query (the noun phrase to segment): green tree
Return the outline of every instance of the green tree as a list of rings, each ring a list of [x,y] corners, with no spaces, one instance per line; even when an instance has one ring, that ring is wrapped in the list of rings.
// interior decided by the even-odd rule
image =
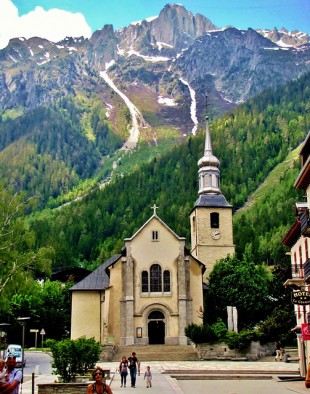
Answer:
[[[1,301],[0,310],[6,310],[9,306],[9,300],[13,294],[17,293],[19,288],[34,276],[37,272],[44,272],[47,276],[51,271],[51,265],[53,254],[53,250],[48,247],[34,248],[35,240],[34,233],[28,230],[24,214],[26,209],[34,200],[30,199],[25,200],[22,194],[11,195],[9,191],[4,189],[3,185],[0,182],[0,281],[0,289]]]
[[[67,282],[65,285],[58,281],[53,281],[47,280],[42,287],[40,311],[39,315],[40,317],[39,321],[40,327],[44,327],[48,338],[51,338],[59,340],[67,336],[70,330],[71,314],[71,299],[69,289],[73,286],[73,282]]]
[[[216,305],[217,316],[226,321],[226,313],[227,306],[236,306],[238,313],[238,328],[241,329],[253,326],[267,315],[270,310],[272,305],[272,301],[269,296],[269,286],[273,277],[269,269],[264,265],[245,260],[240,260],[235,257],[228,257],[218,261],[210,275],[209,290]]]
[[[272,341],[281,340],[285,344],[291,344],[295,343],[296,339],[296,334],[292,330],[296,322],[294,313],[292,312],[292,308],[290,304],[284,306],[276,307],[268,317],[263,322],[258,325],[258,329],[263,335],[263,339],[268,341]]]

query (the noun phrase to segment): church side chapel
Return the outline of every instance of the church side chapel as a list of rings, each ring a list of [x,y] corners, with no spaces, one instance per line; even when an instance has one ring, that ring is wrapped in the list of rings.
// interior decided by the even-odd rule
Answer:
[[[190,215],[192,252],[185,247],[185,238],[179,236],[163,222],[157,214],[157,205],[152,206],[153,214],[132,237],[124,239],[124,246],[121,253],[112,257],[85,278],[72,287],[71,338],[75,339],[84,336],[88,338],[93,337],[102,344],[111,343],[118,345],[150,344],[187,345],[188,341],[184,333],[185,327],[191,323],[202,324],[199,311],[203,306],[203,288],[208,279],[206,273],[210,273],[216,260],[234,254],[232,223],[232,208],[221,193],[219,184],[220,176],[218,159],[213,155],[207,116],[206,119],[206,135],[204,156],[198,162],[199,187],[198,198]]]

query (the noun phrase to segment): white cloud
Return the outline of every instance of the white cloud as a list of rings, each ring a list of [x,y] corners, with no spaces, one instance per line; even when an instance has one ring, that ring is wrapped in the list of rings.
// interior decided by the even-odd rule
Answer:
[[[67,36],[77,37],[81,36],[90,37],[92,32],[90,27],[87,23],[82,13],[72,13],[58,9],[53,9],[46,11],[41,7],[37,6],[34,10],[25,15],[19,16],[17,7],[9,0],[0,0],[0,49],[6,47],[10,38],[19,37],[23,37],[28,38],[36,36],[44,38],[54,42],[58,42]]]

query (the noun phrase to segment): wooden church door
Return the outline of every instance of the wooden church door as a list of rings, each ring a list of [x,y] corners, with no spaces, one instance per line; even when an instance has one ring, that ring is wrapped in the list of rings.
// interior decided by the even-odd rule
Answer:
[[[154,311],[149,314],[148,319],[148,330],[149,344],[164,344],[165,342],[165,317],[163,313],[159,311]]]

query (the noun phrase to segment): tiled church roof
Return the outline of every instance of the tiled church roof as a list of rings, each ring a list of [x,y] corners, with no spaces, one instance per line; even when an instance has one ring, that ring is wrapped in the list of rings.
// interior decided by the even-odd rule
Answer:
[[[74,285],[69,291],[82,291],[103,290],[109,287],[110,278],[107,274],[106,269],[111,265],[115,263],[121,256],[121,253],[113,256],[82,280]]]

